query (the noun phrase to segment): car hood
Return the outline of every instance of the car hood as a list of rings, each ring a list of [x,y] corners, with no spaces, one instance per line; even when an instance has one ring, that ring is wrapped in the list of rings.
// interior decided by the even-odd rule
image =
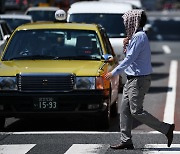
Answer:
[[[23,73],[73,73],[77,75],[78,76],[98,76],[99,70],[99,69],[103,64],[103,62],[101,61],[77,60],[28,60],[30,61],[24,60],[16,60],[12,61],[4,61],[0,63],[0,76],[15,76],[16,74]]]
[[[119,61],[120,60],[124,59],[123,46],[123,39],[125,38],[111,38],[109,39],[115,53],[118,57]]]

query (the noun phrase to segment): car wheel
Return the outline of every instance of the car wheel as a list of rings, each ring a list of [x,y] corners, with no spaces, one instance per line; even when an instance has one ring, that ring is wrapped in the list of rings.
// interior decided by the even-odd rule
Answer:
[[[4,129],[5,125],[5,118],[4,117],[0,117],[0,131]]]

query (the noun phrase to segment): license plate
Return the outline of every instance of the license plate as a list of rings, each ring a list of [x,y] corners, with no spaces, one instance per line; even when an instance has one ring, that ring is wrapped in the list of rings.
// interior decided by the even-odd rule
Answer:
[[[57,102],[55,98],[51,97],[40,97],[35,99],[34,107],[37,109],[41,109],[44,110],[42,109],[47,110],[45,109],[52,110],[56,110],[57,108]]]

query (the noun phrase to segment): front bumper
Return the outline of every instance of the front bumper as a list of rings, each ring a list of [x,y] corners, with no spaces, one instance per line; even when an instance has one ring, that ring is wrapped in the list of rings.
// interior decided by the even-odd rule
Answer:
[[[48,116],[55,116],[55,117],[63,115],[71,114],[90,115],[88,114],[98,115],[102,113],[102,112],[106,110],[108,101],[107,100],[109,99],[107,95],[105,95],[105,92],[100,90],[97,90],[93,91],[75,91],[63,93],[22,93],[18,92],[4,93],[0,93],[0,116],[7,117],[17,117],[21,118],[21,117]],[[48,107],[44,108],[40,108],[36,106],[38,102],[36,101],[40,98],[53,98],[56,102],[57,107],[55,108],[50,108]]]

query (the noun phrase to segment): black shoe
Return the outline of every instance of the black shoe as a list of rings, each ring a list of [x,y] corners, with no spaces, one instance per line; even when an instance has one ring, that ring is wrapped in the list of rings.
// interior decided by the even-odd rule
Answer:
[[[173,139],[173,132],[175,128],[175,124],[171,124],[167,134],[166,135],[166,136],[168,140],[168,147],[170,147],[172,143]]]
[[[110,146],[110,148],[115,149],[122,149],[133,150],[134,148],[133,144],[132,144],[120,143],[122,144],[114,145]]]

